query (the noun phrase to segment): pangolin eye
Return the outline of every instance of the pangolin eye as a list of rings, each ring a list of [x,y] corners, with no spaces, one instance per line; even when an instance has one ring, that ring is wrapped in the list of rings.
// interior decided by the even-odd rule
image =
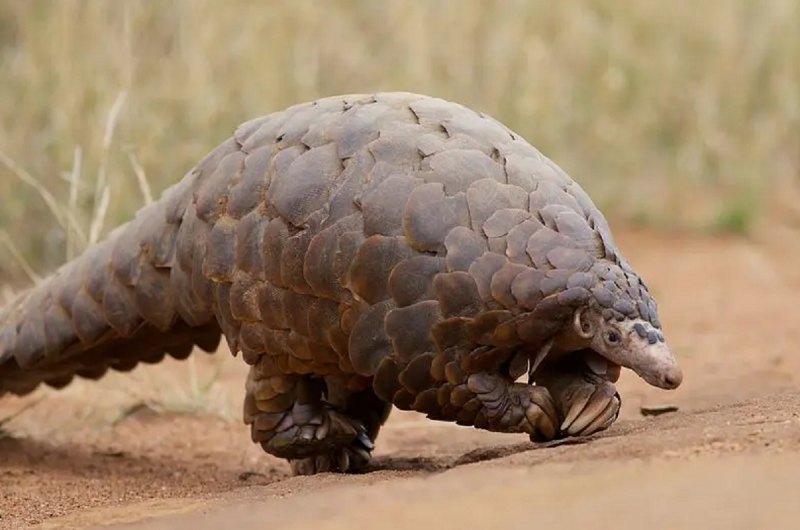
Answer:
[[[621,341],[621,337],[619,333],[616,331],[612,330],[608,332],[607,337],[607,341],[610,343],[618,343]]]

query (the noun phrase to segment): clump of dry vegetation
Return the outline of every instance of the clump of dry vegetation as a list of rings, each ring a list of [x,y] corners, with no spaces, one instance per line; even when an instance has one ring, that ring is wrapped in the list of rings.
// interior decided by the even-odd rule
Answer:
[[[110,227],[128,219],[142,203],[141,182],[146,174],[154,196],[177,179],[242,121],[300,101],[337,93],[401,89],[441,96],[489,112],[519,132],[578,179],[610,216],[675,226],[707,226],[743,232],[757,219],[767,201],[796,190],[800,153],[800,4],[790,0],[751,2],[620,2],[613,0],[532,3],[524,0],[382,0],[281,1],[143,0],[0,0],[0,228],[8,235],[0,249],[0,283],[42,275]],[[59,206],[43,201],[45,189]]]

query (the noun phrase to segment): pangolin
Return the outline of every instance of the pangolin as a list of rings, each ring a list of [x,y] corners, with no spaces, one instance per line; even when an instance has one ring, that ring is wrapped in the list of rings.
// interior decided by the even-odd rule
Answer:
[[[231,352],[248,364],[242,419],[265,452],[288,461],[296,474],[357,471],[368,463],[377,435],[393,408],[423,413],[428,418],[496,432],[525,433],[534,441],[591,434],[608,428],[618,416],[621,401],[614,384],[625,366],[652,385],[670,390],[682,383],[682,373],[665,340],[655,302],[642,278],[620,254],[606,219],[578,183],[523,138],[487,114],[438,98],[401,91],[328,97],[296,105],[244,123],[151,205],[0,310],[0,394],[27,394],[43,383],[60,389],[77,377],[99,379],[109,370],[129,371],[139,363],[157,363],[167,355],[183,360],[196,349],[215,352],[223,336]]]

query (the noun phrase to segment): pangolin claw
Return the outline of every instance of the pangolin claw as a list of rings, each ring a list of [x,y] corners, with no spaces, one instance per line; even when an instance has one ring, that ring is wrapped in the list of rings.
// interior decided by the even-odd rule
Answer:
[[[348,428],[344,430],[348,436],[351,431],[357,433],[348,444],[330,444],[330,438],[325,442],[328,442],[322,452],[301,458],[288,458],[294,475],[310,475],[327,472],[351,473],[360,471],[369,463],[374,444],[367,434],[363,426],[355,420],[347,420],[342,418],[327,423],[341,426],[346,424]]]
[[[607,429],[617,419],[621,405],[621,398],[613,384],[607,381],[586,378],[583,374],[566,372],[554,374],[547,383],[563,419],[559,427],[560,434],[564,436],[586,436]]]
[[[564,421],[561,430],[572,436],[592,434],[596,429],[605,425],[609,419],[615,415],[619,407],[619,401],[616,397],[616,390],[609,384],[603,384],[595,389],[583,406],[577,404],[571,408],[570,413],[573,417],[571,422]]]
[[[557,425],[558,412],[552,397],[548,391],[542,387],[529,387],[538,391],[531,392],[531,405],[526,409],[525,414],[527,420],[531,426],[529,433],[532,441],[539,442],[552,440],[557,434]]]
[[[617,416],[619,412],[621,402],[618,395],[617,394],[608,402],[604,411],[600,414],[587,426],[579,433],[585,436],[599,432],[608,428]]]
[[[565,418],[560,427],[560,431],[567,431],[572,425],[583,411],[593,394],[594,388],[590,386],[579,386],[569,397],[569,406]]]

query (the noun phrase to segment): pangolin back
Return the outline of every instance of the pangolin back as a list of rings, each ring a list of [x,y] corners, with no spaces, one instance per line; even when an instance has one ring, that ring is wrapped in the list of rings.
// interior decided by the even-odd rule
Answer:
[[[264,353],[286,352],[283,371],[302,373],[336,365],[341,372],[373,377],[384,358],[395,355],[394,365],[402,367],[432,348],[431,324],[443,318],[489,311],[495,317],[539,307],[540,320],[546,319],[554,296],[569,306],[576,285],[593,289],[611,312],[620,293],[627,293],[625,310],[658,319],[645,287],[617,251],[605,218],[578,184],[528,142],[491,117],[454,103],[406,92],[332,97],[298,105],[245,123],[160,198],[99,243],[20,296],[0,312],[0,393],[27,393],[43,382],[59,388],[76,376],[98,378],[110,369],[130,370],[139,362],[156,362],[168,355],[186,358],[196,346],[212,352],[222,337],[252,365]]]

